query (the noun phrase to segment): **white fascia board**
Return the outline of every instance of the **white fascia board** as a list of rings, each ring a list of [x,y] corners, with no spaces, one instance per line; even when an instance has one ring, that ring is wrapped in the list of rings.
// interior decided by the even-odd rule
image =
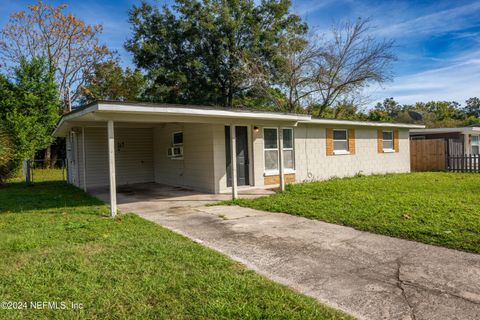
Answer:
[[[95,111],[98,110],[98,104],[93,104],[93,105],[78,111],[74,111],[70,113],[63,116],[62,117],[56,126],[52,134],[55,137],[63,136],[60,133],[60,132],[66,121],[72,120],[76,118],[78,118],[84,115]]]
[[[425,125],[420,125],[400,123],[377,122],[359,121],[342,120],[330,119],[312,119],[308,121],[299,121],[299,124],[320,124],[335,125],[356,126],[379,127],[407,128],[410,129],[419,128],[425,128]]]
[[[421,129],[415,129],[410,131],[411,133],[422,134],[431,134],[450,133],[460,133],[464,134],[473,133],[478,133],[480,132],[480,128],[472,127],[459,127],[455,128],[441,128]]]
[[[311,116],[303,115],[284,114],[278,113],[279,114],[262,112],[238,111],[215,109],[204,109],[183,107],[167,106],[146,106],[105,104],[98,104],[98,112],[134,113],[145,114],[164,114],[175,115],[198,116],[218,117],[229,118],[258,119],[263,119],[285,121],[292,121],[309,120]]]

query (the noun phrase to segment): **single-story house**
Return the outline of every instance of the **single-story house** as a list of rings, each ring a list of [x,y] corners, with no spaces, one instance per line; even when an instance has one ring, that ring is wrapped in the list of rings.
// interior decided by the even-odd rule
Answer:
[[[426,140],[441,139],[446,141],[446,154],[450,156],[467,155],[479,155],[479,144],[480,128],[477,124],[472,126],[451,128],[446,128],[414,129],[410,130],[410,138],[413,140]]]
[[[112,215],[116,213],[116,187],[120,185],[149,182],[185,187],[209,193],[231,192],[234,198],[239,188],[260,187],[279,185],[283,188],[286,183],[309,181],[363,174],[377,174],[410,171],[409,128],[424,128],[419,125],[321,119],[315,119],[308,115],[241,110],[188,105],[157,104],[98,101],[76,109],[61,118],[54,132],[56,137],[66,137],[67,145],[68,181],[85,190],[99,186],[109,186]]]

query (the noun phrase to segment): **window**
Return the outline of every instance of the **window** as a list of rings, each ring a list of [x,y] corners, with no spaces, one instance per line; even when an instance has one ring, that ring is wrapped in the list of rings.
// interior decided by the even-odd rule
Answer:
[[[382,133],[383,150],[386,151],[384,150],[390,151],[394,149],[393,140],[393,131],[385,131],[385,129]]]
[[[181,132],[174,132],[172,136],[172,145],[175,146],[179,146],[183,145],[183,132],[179,131]]]
[[[334,129],[333,132],[333,146],[334,152],[339,153],[344,153],[348,152],[348,137],[347,130],[345,129]]]
[[[279,159],[278,136],[278,132],[276,128],[264,128],[264,143],[265,165],[265,172],[278,174],[279,170]],[[286,171],[294,171],[294,143],[293,128],[282,128],[283,140],[283,166]]]
[[[478,155],[479,153],[479,136],[471,136],[471,153],[475,155]]]
[[[278,149],[277,128],[264,128],[264,141],[265,163],[265,171],[278,171]]]
[[[294,170],[294,148],[293,133],[293,129],[291,128],[284,128],[283,130],[282,128],[283,134],[283,160],[284,168],[288,170]]]

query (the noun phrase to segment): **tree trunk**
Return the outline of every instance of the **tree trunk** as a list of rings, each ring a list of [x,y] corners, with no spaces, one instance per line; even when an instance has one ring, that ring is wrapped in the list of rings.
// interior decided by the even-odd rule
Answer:
[[[58,146],[56,145],[51,149],[51,153],[50,168],[54,168],[58,158],[58,154],[57,150]]]
[[[45,150],[44,157],[44,161],[43,166],[49,168],[51,167],[51,146],[48,146]]]

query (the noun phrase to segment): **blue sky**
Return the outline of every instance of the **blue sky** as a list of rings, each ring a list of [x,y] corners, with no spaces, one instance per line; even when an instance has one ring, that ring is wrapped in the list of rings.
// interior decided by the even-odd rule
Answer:
[[[377,37],[395,39],[398,59],[393,65],[394,81],[379,87],[368,88],[366,93],[372,103],[391,96],[401,103],[412,103],[418,101],[443,100],[463,102],[468,98],[474,96],[480,97],[480,1],[445,0],[427,1],[323,0],[293,0],[292,10],[303,17],[315,32],[324,33],[334,22],[368,16],[376,27],[374,31]],[[140,2],[135,0],[107,0],[53,1],[43,0],[50,4],[67,3],[68,9],[82,19],[91,24],[101,23],[105,26],[102,39],[109,47],[118,51],[123,65],[131,65],[131,57],[123,48],[124,41],[129,37],[130,31],[127,19],[127,11],[134,4]],[[0,26],[4,24],[10,12],[25,8],[34,1],[0,0]],[[160,5],[169,1],[155,1]]]

